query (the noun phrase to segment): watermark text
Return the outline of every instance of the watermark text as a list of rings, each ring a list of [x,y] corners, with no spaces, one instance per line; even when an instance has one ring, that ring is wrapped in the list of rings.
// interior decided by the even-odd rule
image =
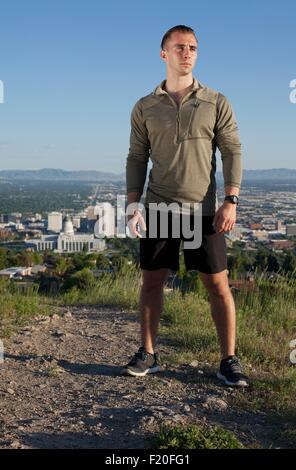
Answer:
[[[294,80],[291,80],[289,87],[293,89],[292,90],[290,93],[289,98],[290,103],[295,104],[296,104],[296,79],[292,79]]]
[[[149,231],[144,228],[146,225],[146,208],[139,202],[133,203],[126,205],[126,198],[122,195],[117,195],[117,204],[114,208],[110,203],[106,202],[99,208],[98,218],[94,227],[94,233],[97,238],[110,237],[116,236],[122,238],[128,237],[133,238],[139,237],[144,238],[182,238],[184,241],[184,248],[189,249],[196,249],[201,246],[202,238],[202,205],[198,203],[185,203],[181,204],[175,203],[167,204],[163,202],[159,203],[149,203],[148,206]],[[135,211],[141,212],[141,224],[132,221]],[[138,227],[134,232],[133,228],[133,224]]]
[[[0,80],[0,104],[3,104],[4,102],[4,84],[2,80]]]

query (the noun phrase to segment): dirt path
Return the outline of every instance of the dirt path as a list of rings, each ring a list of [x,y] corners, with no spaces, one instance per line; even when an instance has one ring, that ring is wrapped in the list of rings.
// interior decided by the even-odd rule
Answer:
[[[216,383],[209,388],[203,378],[202,364],[197,366],[185,364],[177,367],[167,367],[163,365],[160,373],[142,378],[136,378],[120,375],[120,368],[138,348],[138,329],[137,316],[120,310],[95,307],[87,308],[74,308],[51,318],[41,317],[8,340],[4,341],[5,359],[0,368],[0,448],[148,448],[149,440],[162,424],[208,422],[212,424],[221,424],[234,431],[246,445],[256,439],[264,425],[264,415],[234,412],[227,402],[229,395],[236,392],[225,388]],[[169,351],[171,345],[159,343],[160,354]]]

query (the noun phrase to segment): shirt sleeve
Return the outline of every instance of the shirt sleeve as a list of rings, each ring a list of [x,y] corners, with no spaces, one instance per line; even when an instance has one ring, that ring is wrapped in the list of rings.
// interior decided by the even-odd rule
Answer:
[[[232,186],[240,188],[242,177],[242,158],[241,147],[236,120],[232,109],[225,96],[219,93],[217,101],[217,115],[215,129],[215,139],[217,146],[221,153],[224,182],[224,186]]]
[[[126,179],[127,193],[133,192],[137,192],[142,195],[147,173],[147,168],[150,152],[150,144],[148,136],[148,132],[143,120],[141,100],[139,100],[134,107],[131,114],[131,122],[130,145],[129,151],[126,164]]]

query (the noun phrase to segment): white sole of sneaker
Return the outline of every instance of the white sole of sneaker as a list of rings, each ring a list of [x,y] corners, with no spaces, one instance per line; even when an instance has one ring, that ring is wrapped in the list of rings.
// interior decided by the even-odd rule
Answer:
[[[239,381],[234,383],[227,380],[227,378],[219,372],[216,373],[217,377],[221,380],[223,380],[226,385],[234,387],[248,387],[248,383],[244,380],[239,380]]]
[[[159,371],[160,371],[160,366],[155,366],[143,372],[135,372],[131,370],[127,369],[123,369],[123,370],[122,374],[126,375],[127,374],[133,376],[144,376],[148,374],[155,373]]]

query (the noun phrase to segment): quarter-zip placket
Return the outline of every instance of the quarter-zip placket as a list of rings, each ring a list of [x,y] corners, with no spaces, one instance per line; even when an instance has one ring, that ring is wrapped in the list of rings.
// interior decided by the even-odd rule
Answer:
[[[179,144],[180,142],[180,118],[181,108],[184,103],[184,100],[189,97],[192,93],[192,91],[191,91],[184,96],[181,101],[179,105],[177,105],[176,101],[165,91],[163,89],[163,93],[167,95],[177,110],[176,119],[176,143]],[[192,117],[191,115],[190,122],[191,122]]]
[[[174,99],[165,91],[164,92],[168,97],[173,104],[173,106],[177,109],[176,118],[176,143],[179,143],[179,139],[180,125],[180,106],[178,106]]]

